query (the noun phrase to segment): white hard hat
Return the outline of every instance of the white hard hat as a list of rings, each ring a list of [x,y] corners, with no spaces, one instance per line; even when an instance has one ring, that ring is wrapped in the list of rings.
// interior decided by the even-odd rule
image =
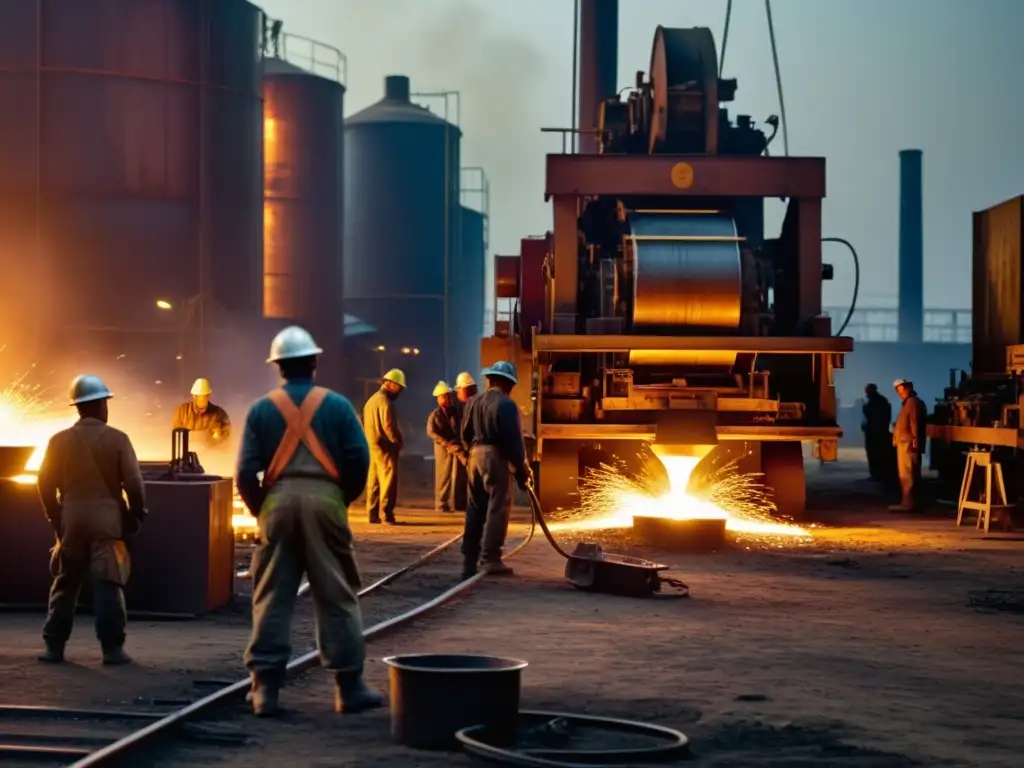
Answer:
[[[70,395],[71,405],[77,405],[94,401],[109,399],[114,396],[101,379],[93,375],[79,375],[73,381],[70,388]]]
[[[483,371],[484,377],[495,376],[504,378],[515,384],[519,383],[516,374],[516,370],[513,363],[505,361],[499,361]]]
[[[403,388],[403,390],[406,386],[406,377],[403,371],[396,368],[388,371],[382,378],[383,381],[389,381]]]
[[[432,393],[432,396],[437,397],[447,394],[451,393],[451,389],[446,382],[442,381],[438,381]]]
[[[908,385],[910,382],[903,378],[896,378],[893,383],[893,388],[895,389],[904,386]]]
[[[205,378],[197,378],[192,386],[190,394],[194,396],[208,396],[212,394],[212,389],[209,381]]]
[[[455,389],[464,389],[472,386],[476,386],[476,383],[470,373],[466,372],[461,372],[456,379]]]
[[[271,342],[270,353],[267,362],[272,363],[284,360],[310,357],[322,354],[323,350],[318,346],[309,332],[298,326],[289,326],[278,333]]]

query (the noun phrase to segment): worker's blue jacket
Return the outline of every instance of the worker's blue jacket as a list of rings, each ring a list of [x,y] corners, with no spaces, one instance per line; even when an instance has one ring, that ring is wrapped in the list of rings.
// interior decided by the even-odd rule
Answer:
[[[353,406],[344,396],[330,391],[314,416],[311,426],[323,446],[333,459],[339,474],[339,484],[345,504],[349,504],[361,495],[365,488],[369,466],[369,452],[367,442]],[[286,429],[284,418],[269,398],[263,397],[252,406],[247,415],[237,466],[235,481],[243,501],[253,514],[258,514],[266,494],[256,474],[267,470]],[[294,379],[285,383],[283,388],[298,408],[314,384],[311,379]]]

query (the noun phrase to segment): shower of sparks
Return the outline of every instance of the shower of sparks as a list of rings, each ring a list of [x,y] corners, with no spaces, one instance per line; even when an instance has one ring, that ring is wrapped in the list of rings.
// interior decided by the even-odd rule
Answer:
[[[635,478],[624,472],[624,468],[604,464],[588,473],[582,484],[579,509],[551,525],[552,530],[571,532],[632,527],[635,516],[675,519],[725,519],[727,531],[758,536],[810,536],[809,532],[801,527],[778,520],[769,489],[762,484],[760,474],[739,472],[736,459],[712,469],[689,482],[700,461],[699,457],[663,455],[659,458],[668,475],[668,490],[661,487],[653,475],[645,470]]]
[[[71,425],[75,419],[73,411],[56,402],[48,393],[46,388],[28,381],[29,371],[14,379],[0,390],[0,444],[11,446],[33,446],[35,450],[26,465],[25,470],[30,473],[38,471],[44,457],[46,444],[55,433]]]

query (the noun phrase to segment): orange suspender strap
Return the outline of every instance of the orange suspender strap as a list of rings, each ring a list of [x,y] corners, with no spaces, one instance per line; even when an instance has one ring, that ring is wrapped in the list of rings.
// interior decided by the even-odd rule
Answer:
[[[310,424],[329,391],[322,387],[312,387],[299,409],[288,395],[282,388],[269,393],[268,397],[284,418],[286,431],[264,475],[263,486],[268,488],[274,484],[288,465],[301,443],[305,445],[315,459],[327,472],[332,479],[338,480],[340,476],[333,459],[321,443]]]

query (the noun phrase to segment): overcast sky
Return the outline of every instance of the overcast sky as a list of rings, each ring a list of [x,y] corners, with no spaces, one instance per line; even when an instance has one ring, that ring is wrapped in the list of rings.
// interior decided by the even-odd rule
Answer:
[[[863,304],[893,305],[897,294],[898,152],[905,147],[924,150],[925,304],[929,307],[970,307],[970,213],[1024,192],[1024,149],[1019,79],[1024,68],[1024,0],[773,0],[773,13],[781,62],[791,154],[825,156],[828,161],[828,194],[824,210],[824,235],[849,238],[861,253]],[[284,20],[286,31],[319,39],[342,50],[348,58],[347,114],[380,99],[386,74],[409,74],[414,90],[458,90],[462,99],[463,166],[484,165],[491,181],[491,251],[517,254],[519,237],[542,233],[551,227],[550,207],[543,202],[544,153],[558,150],[558,140],[539,132],[540,127],[570,125],[573,0],[256,0],[270,16]],[[740,79],[733,113],[749,113],[758,121],[779,112],[763,1],[735,0],[724,75]],[[655,26],[711,26],[720,45],[726,0],[623,0],[620,4],[619,86],[629,85],[637,69],[646,71]],[[825,304],[843,306],[850,300],[852,267],[842,247],[827,246],[826,260],[835,264],[837,281],[826,286]]]

